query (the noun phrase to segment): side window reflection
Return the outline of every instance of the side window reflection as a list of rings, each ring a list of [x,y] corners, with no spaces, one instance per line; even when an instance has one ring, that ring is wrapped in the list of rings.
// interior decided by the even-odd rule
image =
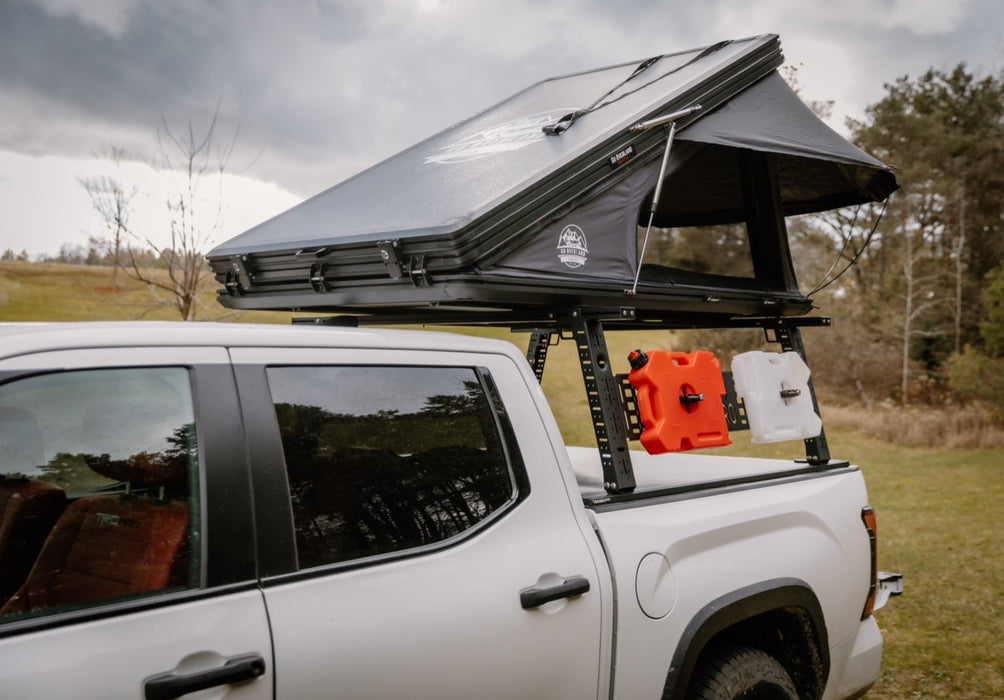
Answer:
[[[468,368],[420,367],[274,367],[267,370],[286,459],[300,568],[391,553],[448,540],[483,523],[517,497],[516,487],[492,412],[475,370]]]
[[[188,370],[180,368],[89,370],[48,374],[15,380],[0,386],[0,624],[11,619],[89,606],[104,600],[198,586],[198,470],[194,415]]]

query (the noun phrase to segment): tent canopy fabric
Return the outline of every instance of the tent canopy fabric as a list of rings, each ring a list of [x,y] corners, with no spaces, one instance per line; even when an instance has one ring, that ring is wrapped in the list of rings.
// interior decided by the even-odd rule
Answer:
[[[846,140],[817,118],[778,74],[774,72],[682,130],[677,136],[679,140],[719,147],[702,149],[700,154],[690,159],[691,166],[679,165],[673,174],[674,196],[666,199],[667,210],[659,212],[658,226],[680,225],[674,221],[674,214],[705,224],[737,222],[743,219],[729,213],[734,197],[724,196],[716,203],[708,202],[687,212],[686,202],[715,189],[700,186],[703,176],[721,180],[735,175],[737,169],[727,162],[740,149],[777,154],[780,194],[785,216],[803,214],[885,199],[897,186],[894,175],[887,167]],[[699,167],[701,177],[691,177],[687,167]]]

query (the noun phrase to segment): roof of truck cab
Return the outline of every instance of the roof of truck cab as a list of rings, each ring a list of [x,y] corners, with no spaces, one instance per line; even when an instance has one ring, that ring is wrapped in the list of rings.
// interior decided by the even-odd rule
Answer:
[[[372,328],[363,329],[326,326],[183,322],[138,321],[123,322],[0,323],[0,359],[28,353],[87,348],[175,346],[343,348],[376,348],[494,353],[518,356],[523,355],[513,344],[500,340],[463,335],[463,345],[458,345],[458,335],[439,331]]]

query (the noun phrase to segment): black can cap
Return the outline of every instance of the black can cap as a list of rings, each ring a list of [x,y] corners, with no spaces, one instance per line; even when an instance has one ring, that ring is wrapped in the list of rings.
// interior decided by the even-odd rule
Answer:
[[[635,349],[628,354],[628,362],[633,370],[638,370],[645,366],[649,360],[648,356],[640,349]]]

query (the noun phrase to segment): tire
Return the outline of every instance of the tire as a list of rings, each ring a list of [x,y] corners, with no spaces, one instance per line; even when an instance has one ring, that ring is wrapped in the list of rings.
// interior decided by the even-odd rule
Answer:
[[[688,700],[798,700],[798,694],[789,674],[778,660],[761,650],[745,647],[736,647],[714,653],[699,664],[689,684]]]

